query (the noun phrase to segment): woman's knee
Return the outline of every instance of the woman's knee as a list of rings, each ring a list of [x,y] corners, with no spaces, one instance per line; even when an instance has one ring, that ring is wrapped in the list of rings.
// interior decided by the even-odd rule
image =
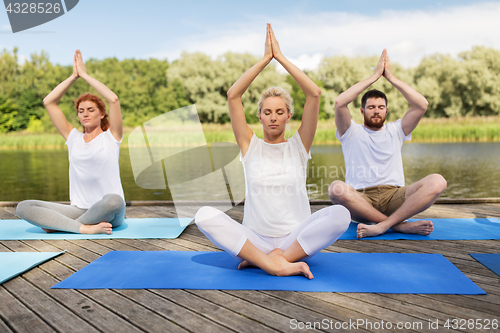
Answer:
[[[208,206],[204,206],[199,209],[195,215],[195,222],[199,227],[203,225],[217,217],[222,215],[224,213],[223,212],[215,208]]]
[[[331,211],[331,214],[336,225],[340,228],[344,230],[344,231],[347,230],[351,221],[351,215],[348,209],[345,207],[341,205],[334,205],[330,207]]]
[[[21,219],[25,219],[26,217],[32,209],[36,201],[34,200],[26,200],[19,203],[18,204],[16,208],[16,212],[17,216],[21,218]]]
[[[103,201],[105,201],[105,202],[106,207],[108,207],[110,211],[114,212],[117,214],[124,210],[126,205],[126,204],[124,200],[120,195],[114,194],[107,194],[103,197]]]

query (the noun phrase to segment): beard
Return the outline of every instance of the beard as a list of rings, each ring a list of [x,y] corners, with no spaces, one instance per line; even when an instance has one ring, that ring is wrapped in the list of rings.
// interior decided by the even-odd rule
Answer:
[[[365,115],[364,119],[364,123],[366,127],[371,128],[380,128],[383,126],[386,119],[386,118],[381,115],[378,115],[379,118],[375,118],[373,117],[369,118]]]

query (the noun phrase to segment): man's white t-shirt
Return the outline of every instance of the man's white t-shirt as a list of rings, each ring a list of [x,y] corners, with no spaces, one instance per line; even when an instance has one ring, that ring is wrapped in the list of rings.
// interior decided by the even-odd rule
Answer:
[[[380,131],[374,131],[366,128],[364,125],[358,124],[351,120],[351,124],[347,131],[340,137],[338,131],[336,136],[341,142],[345,162],[346,172],[346,183],[356,189],[360,189],[373,186],[382,185],[387,185],[404,186],[405,184],[401,151],[402,143],[411,139],[411,134],[405,135],[401,125],[401,119],[394,122],[384,124]]]
[[[107,194],[117,194],[124,198],[124,194],[120,180],[119,163],[119,152],[120,142],[116,140],[109,130],[102,133],[87,144],[84,140],[84,134],[73,128],[68,137],[66,143],[68,147],[68,156],[70,164],[69,171],[70,198],[71,204],[83,209],[88,209],[95,203],[103,198]]]
[[[269,144],[253,135],[247,152],[241,160],[244,168],[246,187],[246,193],[243,224],[261,235],[273,237],[279,237],[286,236],[311,215],[310,207],[306,188],[307,162],[311,157],[305,148],[297,131],[287,142],[275,144]]]

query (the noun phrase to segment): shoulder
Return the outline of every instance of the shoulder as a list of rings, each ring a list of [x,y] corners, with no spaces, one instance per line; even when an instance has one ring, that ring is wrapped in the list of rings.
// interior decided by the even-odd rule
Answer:
[[[103,135],[106,139],[107,140],[113,143],[121,144],[122,140],[118,141],[111,132],[111,130],[109,129],[105,131],[104,130]]]
[[[411,138],[411,132],[409,135],[405,135],[402,127],[401,120],[402,119],[399,119],[393,122],[389,122],[384,125],[384,128],[392,134],[396,135],[402,139],[403,141],[410,140]]]
[[[362,129],[363,125],[357,123],[353,120],[351,118],[351,123],[349,127],[346,131],[341,137],[337,129],[336,134],[337,139],[339,139],[341,143],[345,142],[347,139],[358,133],[363,130]]]
[[[299,131],[296,131],[292,137],[288,140],[288,143],[292,149],[298,151],[302,157],[303,155],[307,160],[311,158],[311,154],[309,151],[309,154],[304,146],[304,145],[300,136]]]
[[[83,137],[83,133],[79,132],[76,128],[73,128],[68,135],[67,139],[66,140],[66,144],[69,144],[73,142],[79,138],[81,138]]]
[[[245,155],[243,156],[242,157],[240,153],[240,161],[244,162],[250,154],[251,154],[258,148],[256,147],[262,145],[263,140],[259,138],[253,133],[252,137],[250,141],[248,149]]]

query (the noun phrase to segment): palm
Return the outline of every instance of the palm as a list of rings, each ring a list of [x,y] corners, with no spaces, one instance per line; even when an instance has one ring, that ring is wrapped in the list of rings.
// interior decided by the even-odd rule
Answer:
[[[273,57],[273,52],[272,48],[271,39],[269,28],[269,24],[268,24],[266,33],[265,50],[264,57],[267,58],[272,59]]]
[[[83,61],[82,55],[80,51],[78,50],[76,53],[76,65],[78,72],[79,75],[87,73],[85,65]]]

